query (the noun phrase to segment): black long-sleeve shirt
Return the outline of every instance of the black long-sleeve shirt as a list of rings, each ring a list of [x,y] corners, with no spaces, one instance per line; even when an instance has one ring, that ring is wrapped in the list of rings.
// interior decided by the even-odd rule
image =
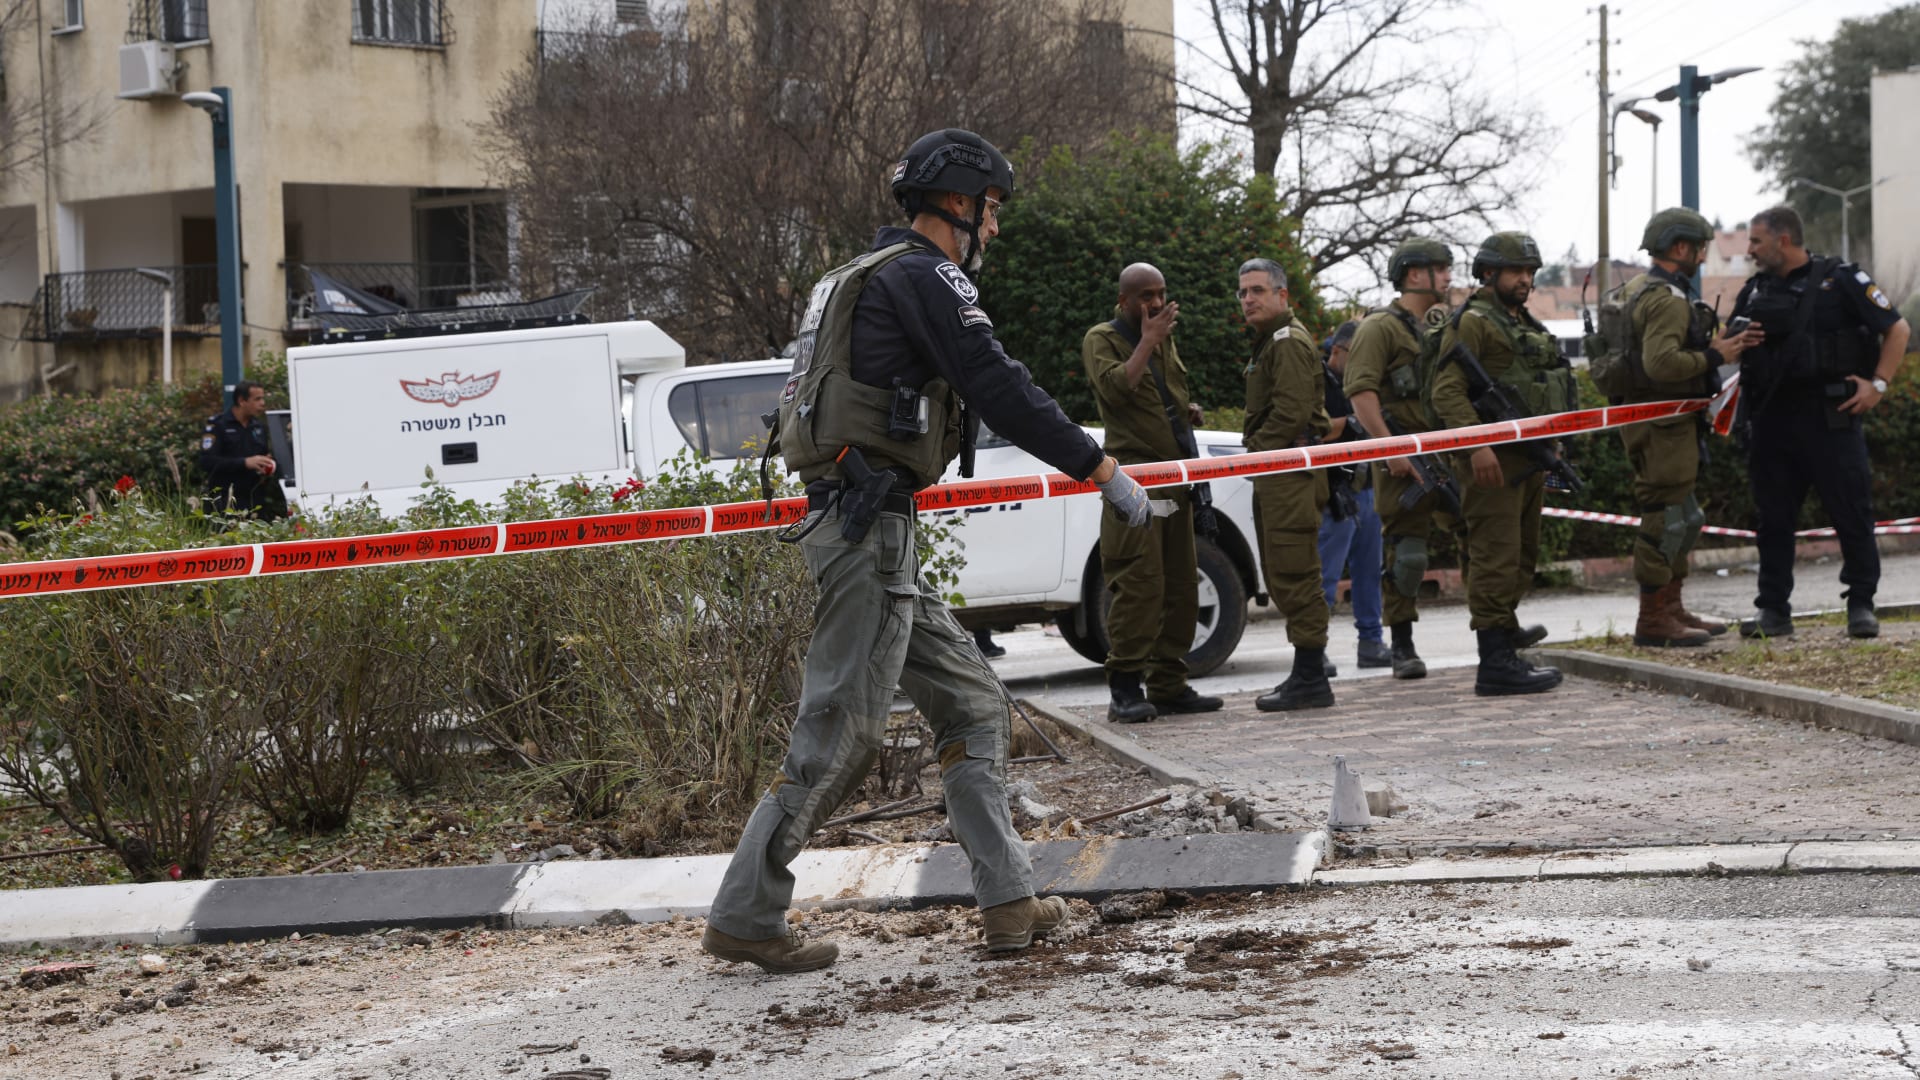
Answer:
[[[907,228],[887,227],[878,231],[873,250],[909,241],[923,248],[888,263],[867,282],[854,309],[851,343],[853,379],[885,389],[898,377],[904,385],[918,387],[935,378],[944,378],[990,429],[1074,478],[1086,479],[1104,459],[1099,445],[1067,417],[1052,398],[1034,383],[1027,367],[1009,357],[995,337],[991,321],[978,304],[978,290],[971,280],[929,240]]]

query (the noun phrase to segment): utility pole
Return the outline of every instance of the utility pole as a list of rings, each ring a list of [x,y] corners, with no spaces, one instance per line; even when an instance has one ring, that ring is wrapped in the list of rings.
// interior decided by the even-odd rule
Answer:
[[[1608,49],[1608,8],[1604,2],[1599,6],[1598,125],[1598,254],[1593,271],[1597,288],[1596,296],[1604,297],[1608,291],[1610,263],[1610,221],[1609,192],[1612,167],[1612,151],[1609,128],[1611,121]]]

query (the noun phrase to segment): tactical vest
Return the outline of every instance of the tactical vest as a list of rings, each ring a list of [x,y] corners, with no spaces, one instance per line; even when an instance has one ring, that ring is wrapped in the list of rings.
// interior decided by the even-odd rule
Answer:
[[[1642,334],[1634,325],[1635,312],[1644,297],[1663,286],[1685,301],[1685,290],[1651,274],[1642,274],[1609,295],[1600,306],[1598,334],[1587,337],[1589,373],[1597,389],[1615,402],[1626,399],[1653,400],[1698,397],[1710,392],[1711,373],[1676,382],[1655,381],[1645,372]],[[1709,344],[1716,319],[1712,309],[1697,301],[1690,301],[1690,318],[1681,347],[1690,351],[1702,350]]]
[[[1853,374],[1870,378],[1878,362],[1877,335],[1859,324],[1817,335],[1812,329],[1812,312],[1822,285],[1840,265],[1830,258],[1814,257],[1806,274],[1791,282],[1766,274],[1758,276],[1743,312],[1766,331],[1766,340],[1743,356],[1743,369],[1759,381],[1816,380],[1834,382]]]
[[[1531,413],[1538,416],[1568,411],[1575,407],[1578,399],[1572,370],[1552,333],[1529,314],[1523,312],[1523,320],[1515,320],[1500,304],[1477,295],[1469,299],[1462,313],[1485,318],[1502,331],[1512,350],[1512,359],[1503,371],[1493,371],[1486,357],[1479,358],[1488,366],[1488,375],[1515,390]]]
[[[1440,331],[1446,327],[1446,305],[1435,304],[1427,309],[1428,323],[1422,323],[1403,307],[1376,307],[1366,315],[1387,315],[1402,325],[1413,338],[1413,359],[1388,368],[1380,384],[1380,409],[1399,435],[1433,429],[1423,402],[1423,393],[1440,345]]]
[[[923,434],[903,439],[889,434],[889,420],[898,399],[897,390],[863,384],[851,376],[851,339],[854,311],[861,291],[874,274],[894,260],[920,249],[913,243],[900,243],[865,254],[826,275],[814,286],[800,328],[792,372],[782,392],[772,438],[788,469],[806,482],[840,476],[836,459],[849,446],[858,447],[871,469],[902,468],[913,474],[916,488],[936,482],[961,447],[960,401],[946,380],[934,378],[918,388],[928,411]]]

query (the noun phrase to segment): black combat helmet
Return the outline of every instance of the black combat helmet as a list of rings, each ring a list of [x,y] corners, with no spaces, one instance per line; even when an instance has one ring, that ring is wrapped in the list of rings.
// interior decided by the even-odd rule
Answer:
[[[1433,238],[1408,238],[1395,248],[1390,257],[1388,268],[1390,285],[1397,291],[1402,291],[1407,271],[1414,268],[1450,266],[1452,262],[1452,250],[1444,243]]]
[[[1662,256],[1675,242],[1707,243],[1713,238],[1712,225],[1696,211],[1683,207],[1675,207],[1662,210],[1653,215],[1646,225],[1640,247],[1655,256]]]
[[[1540,269],[1542,262],[1537,245],[1530,235],[1517,231],[1507,231],[1493,234],[1483,241],[1473,260],[1472,273],[1476,279],[1484,280],[1487,269],[1516,268]]]
[[[924,212],[935,214],[968,235],[968,247],[962,254],[960,263],[970,274],[979,269],[982,251],[978,233],[986,212],[985,192],[998,187],[1009,198],[1014,190],[1013,167],[994,145],[970,131],[949,128],[927,134],[914,142],[892,170],[891,189],[895,199],[910,218]],[[960,218],[925,197],[928,193],[953,192],[974,198],[975,204],[971,221]]]

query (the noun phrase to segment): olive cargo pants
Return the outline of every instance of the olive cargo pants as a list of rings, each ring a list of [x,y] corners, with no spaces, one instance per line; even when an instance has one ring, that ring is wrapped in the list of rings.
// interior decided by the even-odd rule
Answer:
[[[1641,521],[1633,550],[1635,578],[1639,584],[1657,588],[1687,576],[1690,555],[1705,519],[1694,497],[1700,462],[1698,423],[1694,414],[1680,417],[1629,425],[1620,429],[1623,446],[1634,473],[1634,499]]]
[[[1520,628],[1516,609],[1531,588],[1539,554],[1545,476],[1536,470],[1517,486],[1510,481],[1530,468],[1524,451],[1498,447],[1497,454],[1508,483],[1493,489],[1474,482],[1469,453],[1461,453],[1455,463],[1455,474],[1462,479],[1462,501],[1468,536],[1468,572],[1466,581],[1471,630]]]
[[[1439,497],[1431,493],[1416,501],[1411,508],[1402,508],[1400,498],[1414,483],[1413,479],[1393,476],[1384,462],[1375,462],[1373,469],[1375,508],[1381,525],[1383,562],[1383,622],[1389,626],[1418,620],[1417,600],[1419,586],[1429,566],[1429,536],[1435,528],[1454,534],[1461,555],[1463,574],[1468,563],[1465,529],[1461,521],[1439,507]],[[1430,457],[1429,464],[1444,468],[1449,464]]]
[[[1185,657],[1193,645],[1199,611],[1194,520],[1186,487],[1154,490],[1154,498],[1171,498],[1180,507],[1173,515],[1154,518],[1145,529],[1128,526],[1108,504],[1103,504],[1100,533],[1100,552],[1103,576],[1112,599],[1106,622],[1109,652],[1105,665],[1107,673],[1140,673],[1149,699],[1168,700],[1179,697],[1188,684]]]
[[[1278,611],[1285,617],[1288,641],[1297,648],[1325,648],[1328,638],[1330,615],[1322,589],[1318,547],[1319,524],[1329,495],[1328,480],[1324,469],[1255,477],[1253,481],[1255,524],[1260,536],[1262,568],[1267,590]]]
[[[944,795],[953,832],[969,859],[977,902],[983,908],[1033,895],[1030,860],[1009,813],[1005,771],[1010,736],[1009,713],[999,682],[939,596],[920,578],[913,516],[890,512],[879,514],[862,543],[850,543],[841,536],[837,506],[799,543],[818,587],[814,633],[806,656],[801,701],[782,770],[750,816],[711,908],[708,923],[721,932],[750,941],[784,936],[795,880],[787,865],[867,774],[881,746],[894,686],[902,687],[932,727],[941,764]]]

